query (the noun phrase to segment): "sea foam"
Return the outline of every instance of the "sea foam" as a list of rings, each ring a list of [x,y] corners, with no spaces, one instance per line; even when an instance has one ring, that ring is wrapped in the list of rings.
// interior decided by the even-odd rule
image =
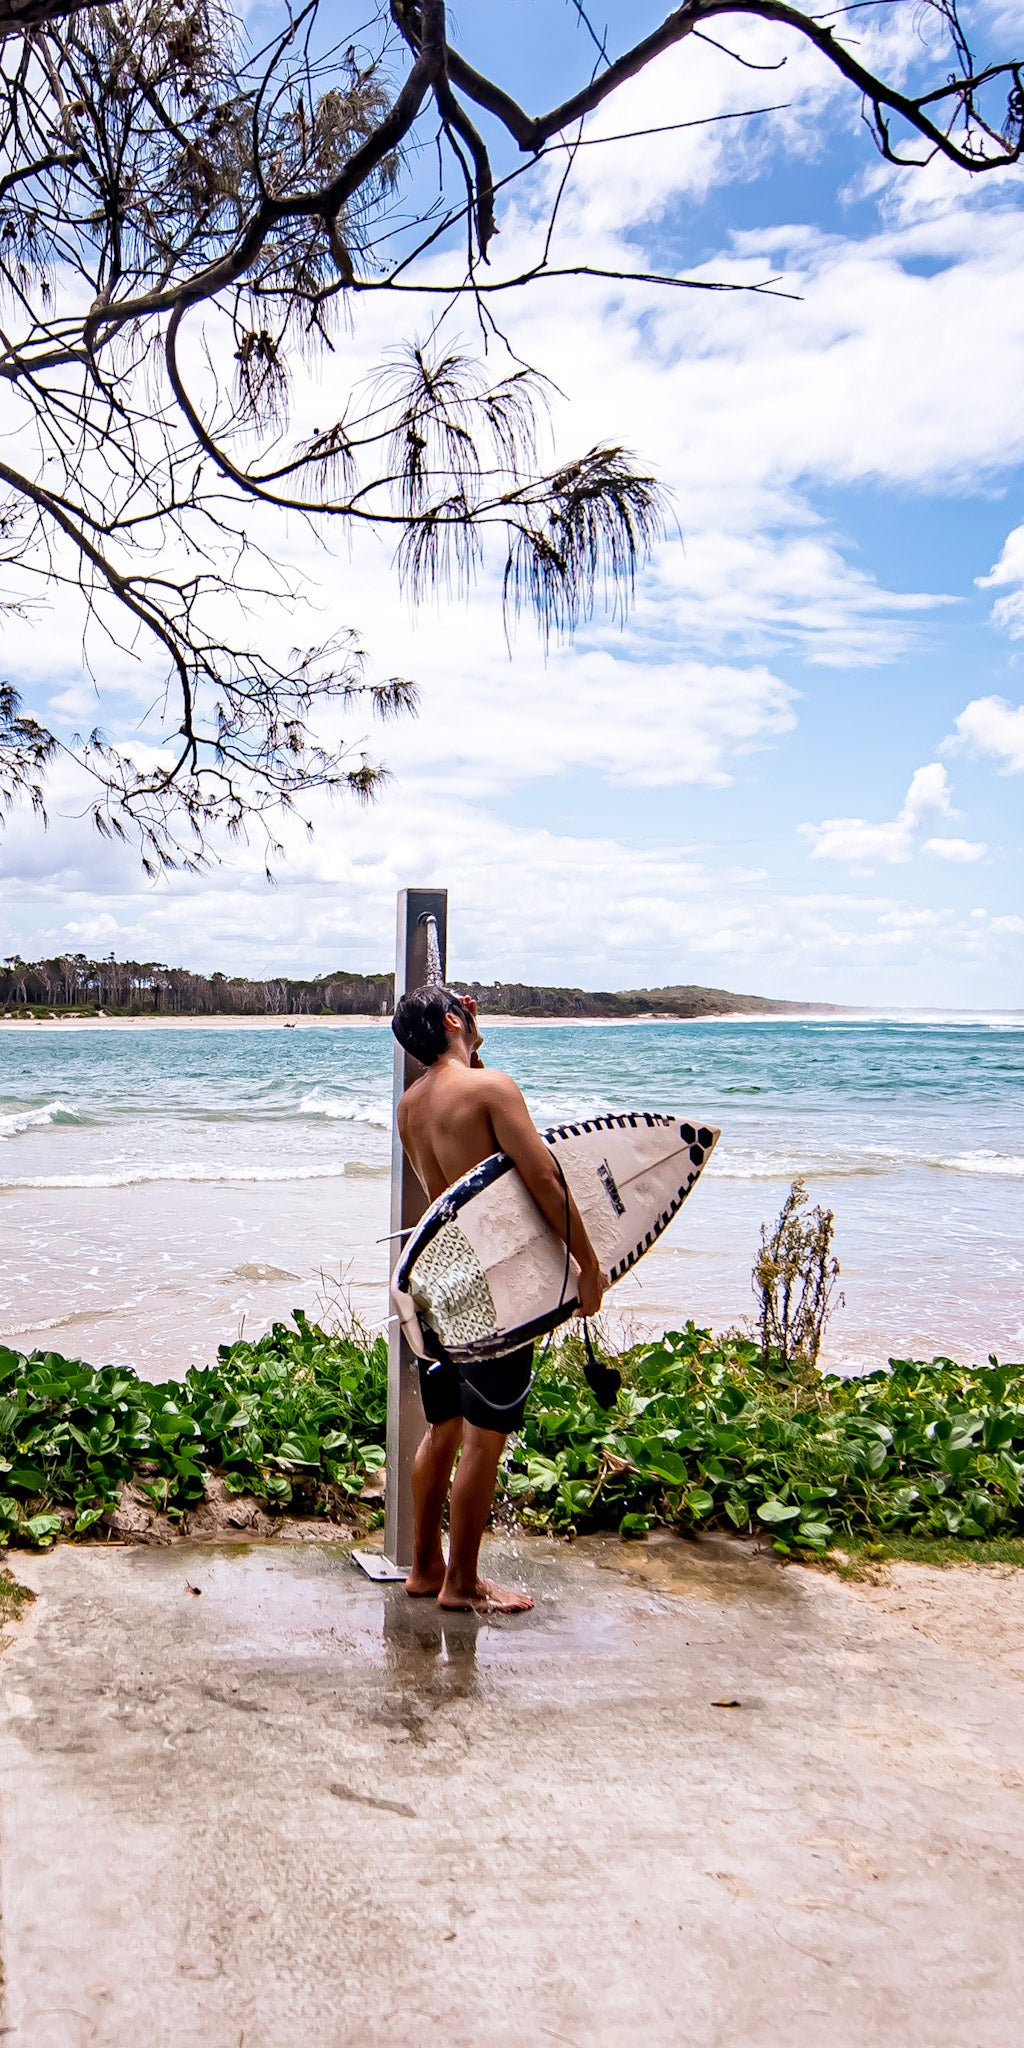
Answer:
[[[994,1151],[979,1149],[949,1156],[927,1156],[922,1163],[932,1168],[960,1173],[1017,1178],[1024,1178],[1024,1156],[1000,1154]]]
[[[89,1173],[16,1177],[0,1175],[0,1187],[9,1190],[76,1189],[109,1189],[158,1184],[169,1182],[217,1185],[253,1184],[334,1180],[342,1177],[346,1170],[344,1162],[330,1162],[322,1165],[300,1164],[278,1167],[252,1167],[244,1165],[229,1169],[212,1163],[172,1162]]]
[[[63,1122],[76,1122],[80,1120],[77,1112],[61,1101],[57,1100],[38,1108],[12,1112],[0,1115],[0,1138],[14,1137],[34,1128],[39,1128]]]
[[[324,1094],[320,1088],[315,1088],[299,1102],[299,1114],[320,1116],[330,1120],[360,1123],[376,1129],[390,1130],[392,1119],[390,1102],[379,1100],[346,1100]]]

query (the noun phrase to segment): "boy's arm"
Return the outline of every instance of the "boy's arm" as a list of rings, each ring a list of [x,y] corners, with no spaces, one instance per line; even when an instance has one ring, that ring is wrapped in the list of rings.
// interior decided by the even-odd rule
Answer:
[[[566,1192],[551,1149],[537,1132],[519,1088],[509,1076],[489,1070],[486,1085],[487,1104],[498,1145],[511,1158],[526,1187],[552,1229],[566,1243]],[[569,1223],[568,1249],[579,1268],[578,1298],[583,1315],[596,1315],[607,1283],[571,1192],[568,1197]]]

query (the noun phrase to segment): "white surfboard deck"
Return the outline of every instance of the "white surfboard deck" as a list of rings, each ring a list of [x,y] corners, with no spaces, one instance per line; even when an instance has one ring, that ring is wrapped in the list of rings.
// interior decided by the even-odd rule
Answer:
[[[410,1348],[418,1358],[434,1357],[433,1338],[458,1363],[470,1364],[503,1355],[552,1330],[577,1309],[577,1267],[566,1259],[565,1245],[547,1223],[506,1154],[496,1153],[471,1170],[431,1205],[400,1256],[392,1279],[391,1296]],[[694,1186],[720,1134],[707,1124],[654,1112],[634,1111],[554,1127],[541,1134],[556,1154],[603,1269],[612,1283],[621,1278],[662,1233]]]

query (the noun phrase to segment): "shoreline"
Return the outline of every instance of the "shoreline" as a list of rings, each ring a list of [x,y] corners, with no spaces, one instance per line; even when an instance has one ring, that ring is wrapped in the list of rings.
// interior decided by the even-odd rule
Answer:
[[[17,1018],[0,1018],[0,1031],[19,1030],[25,1033],[61,1031],[195,1030],[232,1031],[283,1029],[390,1029],[391,1015],[330,1014],[283,1016],[271,1014],[245,1015],[192,1014],[176,1016],[133,1016]],[[480,1020],[485,1033],[488,1028],[626,1028],[641,1024],[691,1025],[696,1023],[777,1021],[784,1015],[795,1021],[815,1020],[838,1015],[834,1008],[801,1012],[727,1012],[678,1017],[643,1012],[631,1017],[520,1016],[513,1013],[484,1013]]]
[[[639,1025],[776,1024],[780,1021],[853,1023],[902,1022],[921,1024],[1024,1024],[1024,1010],[915,1010],[893,1007],[861,1008],[820,1005],[801,1010],[712,1012],[690,1016],[673,1016],[650,1012],[628,1017],[523,1016],[512,1013],[483,1013],[481,1028],[556,1029],[632,1028]],[[27,1035],[68,1031],[73,1033],[184,1030],[221,1032],[328,1029],[390,1029],[391,1015],[330,1014],[285,1016],[264,1013],[248,1016],[191,1013],[177,1016],[53,1016],[45,1018],[0,1017],[0,1033],[17,1032]]]

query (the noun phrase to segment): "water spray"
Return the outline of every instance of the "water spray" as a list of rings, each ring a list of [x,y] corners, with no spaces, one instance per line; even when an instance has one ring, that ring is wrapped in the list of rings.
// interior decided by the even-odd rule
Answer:
[[[443,977],[437,919],[432,913],[425,913],[418,921],[425,927],[426,947],[426,968],[425,981],[427,986],[436,987],[443,985]]]

